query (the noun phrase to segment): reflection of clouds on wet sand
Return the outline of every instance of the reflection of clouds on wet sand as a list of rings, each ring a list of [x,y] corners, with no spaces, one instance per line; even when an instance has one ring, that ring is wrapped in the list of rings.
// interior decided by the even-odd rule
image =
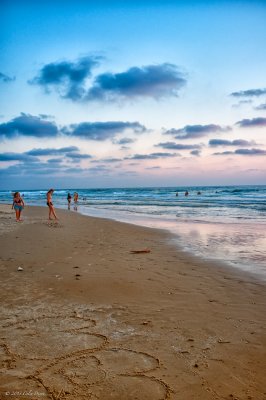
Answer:
[[[252,224],[199,224],[201,223],[193,224],[189,223],[187,224],[182,224],[175,228],[175,231],[178,235],[178,242],[185,247],[185,249],[203,257],[221,260],[228,262],[242,269],[258,274],[266,276],[266,269],[264,264],[266,257],[266,238],[264,226]]]
[[[234,266],[238,268],[252,273],[257,274],[266,279],[266,228],[265,223],[232,223],[227,221],[214,223],[198,221],[193,222],[176,219],[157,218],[156,216],[147,218],[146,216],[128,215],[113,213],[109,209],[105,216],[102,209],[99,216],[107,218],[111,217],[119,221],[131,223],[148,227],[168,230],[178,237],[172,240],[179,248],[183,249],[203,258],[217,260]],[[79,211],[84,212],[84,208]]]

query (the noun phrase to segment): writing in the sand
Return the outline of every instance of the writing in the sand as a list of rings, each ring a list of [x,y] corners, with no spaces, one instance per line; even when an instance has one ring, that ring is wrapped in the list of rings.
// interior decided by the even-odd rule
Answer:
[[[45,396],[45,393],[43,392],[34,391],[28,390],[30,391],[6,391],[5,394],[7,396]]]

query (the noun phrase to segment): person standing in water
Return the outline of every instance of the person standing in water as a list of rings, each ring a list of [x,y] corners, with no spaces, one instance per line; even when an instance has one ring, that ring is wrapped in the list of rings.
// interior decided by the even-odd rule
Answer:
[[[70,193],[68,193],[67,197],[68,205],[68,209],[70,209],[71,201],[72,198]]]
[[[50,217],[53,216],[56,220],[58,219],[56,215],[52,201],[52,196],[54,192],[54,189],[50,189],[47,193],[47,205],[49,208],[49,220],[53,219]]]
[[[77,203],[78,202],[78,198],[79,196],[77,192],[74,192],[74,203]]]
[[[77,192],[74,192],[74,210],[77,211],[78,199],[79,196]]]
[[[14,208],[16,213],[16,220],[17,222],[21,222],[21,213],[24,207],[24,202],[19,192],[15,192],[13,196],[13,200],[12,209]]]

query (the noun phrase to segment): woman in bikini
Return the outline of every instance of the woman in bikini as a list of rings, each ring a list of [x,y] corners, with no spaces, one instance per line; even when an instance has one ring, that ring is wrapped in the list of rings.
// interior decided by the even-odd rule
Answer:
[[[47,193],[47,205],[49,208],[49,220],[52,220],[51,215],[53,215],[56,220],[58,219],[55,213],[54,207],[52,201],[52,195],[54,191],[54,189],[50,189]]]
[[[19,192],[15,192],[13,196],[13,200],[12,209],[14,208],[16,213],[16,220],[17,222],[21,222],[21,213],[24,207],[24,202],[22,198],[21,197]]]
[[[79,196],[77,192],[74,192],[74,210],[77,211],[78,199]]]

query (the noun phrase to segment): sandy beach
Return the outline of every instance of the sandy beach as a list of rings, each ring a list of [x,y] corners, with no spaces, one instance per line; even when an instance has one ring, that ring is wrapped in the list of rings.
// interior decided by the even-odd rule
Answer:
[[[48,212],[45,207],[25,207],[23,223],[16,223],[11,206],[1,205],[0,211],[1,269],[1,399],[132,400],[201,400],[222,399],[235,400],[266,400],[265,372],[266,368],[266,284],[243,272],[190,256],[170,244],[170,233],[109,220],[83,216],[74,212],[57,210],[60,219],[58,223],[47,220]],[[146,249],[151,252],[131,253]]]

